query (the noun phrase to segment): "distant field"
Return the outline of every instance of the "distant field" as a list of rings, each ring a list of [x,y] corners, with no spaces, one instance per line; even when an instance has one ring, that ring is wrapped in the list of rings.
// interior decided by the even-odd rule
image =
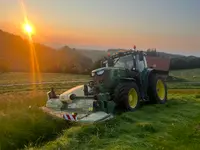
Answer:
[[[196,83],[195,81],[191,82],[188,82],[190,83],[184,82],[179,82],[171,83],[167,83],[169,89],[200,89],[200,82]]]
[[[200,69],[189,69],[187,70],[182,70],[170,71],[169,75],[172,76],[176,77],[180,79],[182,79],[185,81],[178,82],[180,81],[176,82],[170,82],[166,84],[168,84],[168,88],[171,89],[200,89]]]
[[[46,91],[50,90],[51,87],[54,87],[56,91],[60,92],[64,91],[69,88],[76,85],[85,83],[87,81],[90,79],[89,75],[76,75],[57,73],[42,73],[41,76],[41,82],[43,82],[46,84],[36,85],[30,85],[32,82],[31,74],[29,73],[4,73],[0,74],[0,93],[14,92],[33,91],[33,90],[40,91]],[[39,82],[39,80],[34,81],[37,82]],[[75,81],[74,83],[71,81]],[[15,84],[14,85],[14,86],[11,85]]]
[[[89,79],[89,75],[74,75],[63,73],[41,73],[41,81],[44,82],[57,82],[70,81],[74,80],[79,81]],[[24,83],[28,83],[32,82],[32,75],[29,73],[15,72],[11,72],[9,73],[0,73],[0,85],[3,84],[15,84]],[[39,82],[38,78],[36,81],[37,82]]]
[[[198,69],[190,69],[182,70],[170,71],[170,75],[181,78],[185,79],[189,81],[200,81],[200,68]]]

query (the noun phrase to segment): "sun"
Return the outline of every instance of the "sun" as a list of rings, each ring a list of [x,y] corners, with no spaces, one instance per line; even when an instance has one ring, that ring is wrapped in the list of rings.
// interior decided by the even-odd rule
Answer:
[[[31,35],[33,34],[33,28],[29,23],[25,23],[23,26],[24,31],[28,34]]]

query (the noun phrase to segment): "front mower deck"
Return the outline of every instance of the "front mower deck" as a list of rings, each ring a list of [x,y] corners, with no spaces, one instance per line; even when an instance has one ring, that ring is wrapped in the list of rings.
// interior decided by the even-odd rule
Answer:
[[[74,121],[84,123],[93,123],[100,122],[113,118],[113,115],[112,114],[108,114],[102,111],[95,112],[91,112],[85,113],[87,112],[82,112],[79,111],[78,115],[77,113],[77,119],[75,120],[71,120],[69,121]],[[65,119],[64,115],[71,115],[74,113],[72,112],[77,112],[77,109],[65,110],[54,110],[50,108],[45,107],[41,107],[42,110],[46,113],[52,116],[53,117],[62,118],[60,119]]]
[[[84,96],[83,89],[83,85],[80,85],[68,90],[60,95],[57,95],[57,98],[50,98],[48,95],[48,100],[46,104],[46,106],[41,107],[42,111],[52,116],[53,117],[55,117],[71,121],[73,121],[85,123],[91,123],[105,121],[105,120],[113,118],[113,115],[102,111],[93,111],[93,103],[94,99],[80,98],[82,99],[69,100],[69,96],[72,94],[76,94],[78,96]],[[76,115],[74,117],[74,114],[78,114]],[[49,95],[49,92],[46,94]]]

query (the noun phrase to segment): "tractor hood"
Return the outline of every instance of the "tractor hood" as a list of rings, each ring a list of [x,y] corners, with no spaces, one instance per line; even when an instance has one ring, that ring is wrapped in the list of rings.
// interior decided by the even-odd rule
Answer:
[[[107,70],[120,70],[118,69],[123,70],[124,70],[124,68],[112,67],[103,67],[96,69],[91,72],[91,76],[94,77],[95,75],[100,76]]]

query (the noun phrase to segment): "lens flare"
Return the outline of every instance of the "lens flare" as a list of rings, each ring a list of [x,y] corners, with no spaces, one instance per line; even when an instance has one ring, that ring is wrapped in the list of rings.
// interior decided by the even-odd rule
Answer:
[[[28,39],[30,51],[30,61],[32,73],[32,82],[35,83],[36,81],[37,80],[38,80],[40,84],[41,82],[41,77],[39,64],[37,55],[33,39],[33,34],[35,34],[35,31],[33,27],[30,23],[26,14],[25,7],[23,1],[24,0],[19,0],[21,5],[22,11],[24,17],[24,21],[22,25],[23,27],[24,32],[28,35]],[[35,84],[33,84],[33,88],[34,90],[36,89]]]
[[[25,32],[31,35],[33,34],[33,28],[29,23],[25,23],[23,26]]]

